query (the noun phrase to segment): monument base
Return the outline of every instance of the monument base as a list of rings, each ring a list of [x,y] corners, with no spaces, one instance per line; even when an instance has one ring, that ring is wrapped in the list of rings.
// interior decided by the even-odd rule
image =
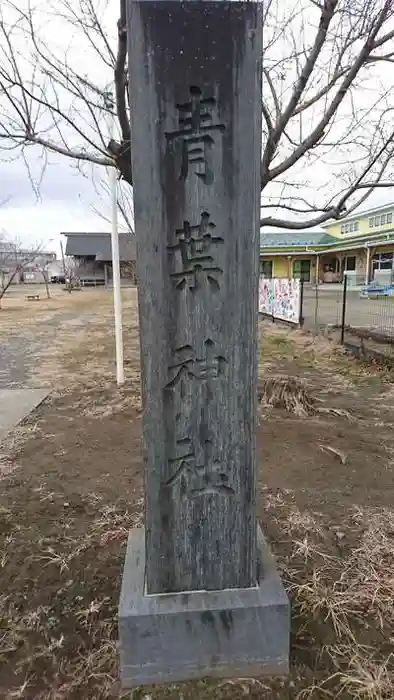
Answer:
[[[288,672],[289,658],[290,608],[288,599],[261,531],[258,526],[258,548],[260,560],[260,578],[256,588],[185,592],[153,595],[145,595],[145,544],[144,531],[141,527],[130,532],[124,569],[119,610],[120,673],[123,687],[128,688],[143,685],[184,681],[208,677],[256,677],[264,675],[283,675]]]

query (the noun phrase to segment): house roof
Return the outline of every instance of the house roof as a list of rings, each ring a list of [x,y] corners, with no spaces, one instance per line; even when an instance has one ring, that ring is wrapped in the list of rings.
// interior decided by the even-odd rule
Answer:
[[[331,219],[321,225],[323,229],[334,225],[337,223],[341,224],[356,220],[363,218],[367,218],[375,214],[384,213],[394,211],[394,202],[384,205],[377,206],[370,209],[363,210],[355,213],[350,214],[348,217],[344,216],[339,219]]]
[[[338,239],[322,231],[303,231],[299,232],[295,231],[281,232],[276,232],[260,233],[260,248],[275,247],[302,247],[323,245],[336,242]]]
[[[329,252],[355,250],[362,248],[385,246],[394,242],[394,227],[385,233],[381,232],[367,235],[363,234],[351,237],[336,237],[325,234],[321,237],[318,244],[304,243],[299,237],[297,242],[289,243],[289,239],[283,239],[278,242],[277,237],[272,238],[267,236],[266,240],[261,241],[260,250],[260,254],[264,256],[289,254],[294,255],[298,255],[307,253],[312,254],[324,254]]]
[[[66,236],[67,240],[65,253],[67,256],[80,257],[94,256],[97,261],[108,262],[112,261],[111,238],[111,233],[91,232],[62,232],[62,235]],[[125,262],[135,261],[136,257],[136,248],[135,239],[132,235],[124,233],[119,233],[119,251],[120,261]]]

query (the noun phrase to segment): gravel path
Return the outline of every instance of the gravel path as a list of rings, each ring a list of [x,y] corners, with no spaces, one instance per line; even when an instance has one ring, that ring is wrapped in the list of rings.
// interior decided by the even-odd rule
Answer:
[[[8,337],[5,341],[1,341],[0,346],[0,389],[23,388],[27,386],[30,373],[30,368],[33,362],[33,344],[29,345],[23,337]]]

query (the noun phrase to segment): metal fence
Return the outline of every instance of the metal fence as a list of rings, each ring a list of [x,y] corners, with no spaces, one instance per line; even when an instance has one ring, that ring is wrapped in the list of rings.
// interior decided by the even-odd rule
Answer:
[[[338,328],[341,324],[343,297],[343,289],[341,285],[321,285],[319,286],[304,284],[302,315],[304,324],[309,329],[319,332],[326,328]]]
[[[385,289],[370,287],[367,292],[361,285],[350,284],[346,277],[343,285],[304,285],[302,315],[306,327],[317,333],[325,332],[335,335],[338,341],[344,345],[355,350],[356,354],[394,357],[394,295],[389,288]]]

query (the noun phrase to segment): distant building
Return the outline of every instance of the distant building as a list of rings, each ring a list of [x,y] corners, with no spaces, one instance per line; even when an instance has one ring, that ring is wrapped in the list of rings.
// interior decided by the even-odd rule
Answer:
[[[391,282],[394,276],[394,203],[347,216],[339,221],[330,221],[322,225],[322,231],[260,232],[260,273],[267,277],[287,277],[302,278],[308,282],[315,282],[317,276],[320,283],[341,282],[346,273],[350,284],[366,284],[372,281]]]
[[[76,264],[73,273],[76,278],[80,280],[82,284],[107,284],[112,282],[112,265],[111,234],[95,232],[61,232],[66,237],[65,256],[74,258]],[[119,233],[119,249],[121,276],[124,281],[128,281],[134,284],[136,280],[136,252],[135,237],[129,234]]]
[[[17,247],[16,245],[7,241],[0,241],[0,272],[3,283],[6,282],[8,277],[12,276],[12,284],[25,283],[44,283],[44,274],[50,275],[50,269],[51,265],[56,264],[56,252],[41,251],[35,254],[34,249],[25,249]]]

